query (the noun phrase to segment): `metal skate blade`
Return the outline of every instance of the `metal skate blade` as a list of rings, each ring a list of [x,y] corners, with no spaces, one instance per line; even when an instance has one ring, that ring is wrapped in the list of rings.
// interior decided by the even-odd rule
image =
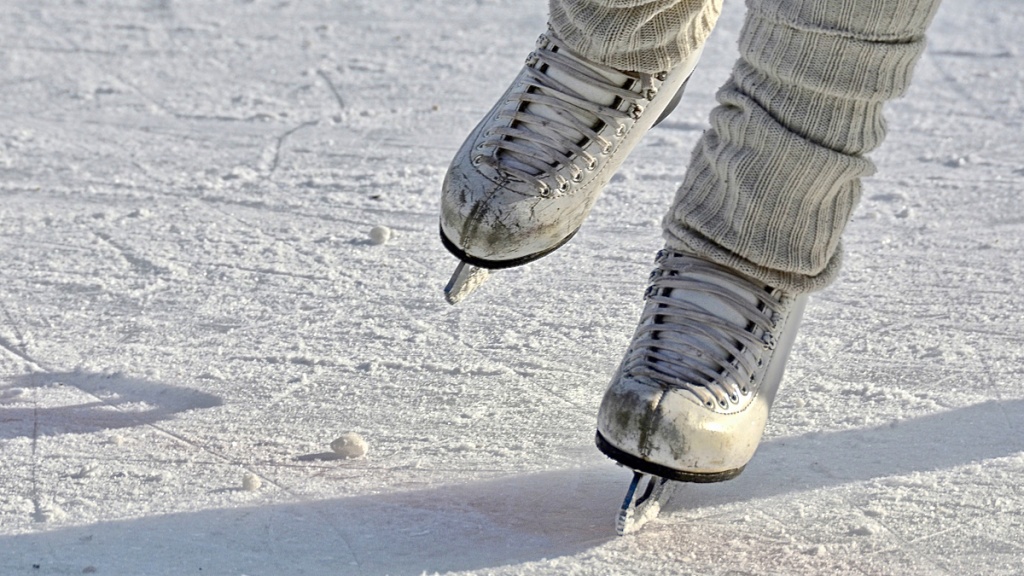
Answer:
[[[489,277],[489,270],[472,265],[465,262],[460,262],[450,279],[444,290],[447,302],[452,305],[456,305],[467,297],[481,285]]]
[[[667,500],[665,489],[668,479],[634,471],[634,475],[621,508],[618,513],[616,520],[616,531],[620,537],[638,531],[648,522],[657,517],[661,510],[662,506]],[[640,486],[646,477],[647,482],[641,491]]]

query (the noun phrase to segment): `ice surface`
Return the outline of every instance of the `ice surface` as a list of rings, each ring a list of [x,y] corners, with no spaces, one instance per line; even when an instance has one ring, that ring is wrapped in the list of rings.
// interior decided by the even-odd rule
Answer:
[[[515,75],[544,25],[544,0],[394,1],[7,0],[0,14],[0,574],[430,574],[1018,574],[1024,572],[1024,348],[1019,327],[1024,310],[1024,65],[1020,42],[1024,5],[1016,0],[945,2],[907,98],[888,107],[890,139],[873,155],[879,167],[847,232],[845,270],[838,284],[812,298],[763,447],[741,477],[717,486],[676,486],[666,511],[637,534],[616,539],[614,519],[630,476],[598,453],[591,444],[598,400],[636,325],[645,281],[660,243],[658,224],[735,56],[743,3],[728,4],[679,110],[640,144],[572,243],[534,264],[498,274],[456,308],[440,292],[455,263],[437,240],[438,189],[453,151]],[[358,430],[373,443],[372,458],[340,460],[325,448],[343,430]],[[368,242],[367,230],[380,223],[396,232],[385,245]],[[241,489],[245,473],[262,479],[258,492]]]

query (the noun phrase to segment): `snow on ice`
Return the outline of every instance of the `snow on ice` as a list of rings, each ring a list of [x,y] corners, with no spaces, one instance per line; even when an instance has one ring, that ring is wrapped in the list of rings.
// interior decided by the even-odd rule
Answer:
[[[762,449],[741,477],[715,486],[676,485],[663,515],[633,536],[615,538],[614,518],[630,476],[592,448],[597,403],[635,327],[647,274],[661,241],[658,223],[735,58],[743,5],[728,3],[680,108],[642,142],[571,243],[536,263],[499,273],[456,308],[440,292],[456,264],[437,240],[438,190],[451,155],[517,72],[545,23],[544,0],[418,1],[7,0],[0,23],[0,529],[0,574],[279,575],[302,574],[957,574],[1024,574],[1024,351],[1019,323],[1024,312],[1024,64],[1020,48],[1024,3],[1013,0],[947,1],[940,11],[908,96],[888,107],[889,140],[872,156],[878,165],[845,237],[845,269],[837,284],[812,297]],[[373,442],[373,458],[341,458],[325,449],[325,433],[354,429]]]

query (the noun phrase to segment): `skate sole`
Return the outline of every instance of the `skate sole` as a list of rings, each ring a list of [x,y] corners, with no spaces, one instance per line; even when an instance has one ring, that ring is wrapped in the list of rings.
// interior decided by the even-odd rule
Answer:
[[[579,229],[574,230],[557,244],[552,247],[540,252],[517,258],[508,260],[488,260],[472,256],[463,251],[447,238],[442,228],[440,230],[440,235],[442,243],[447,250],[461,261],[476,267],[492,270],[506,269],[524,265],[539,259],[555,251],[560,248],[573,238]]]
[[[715,483],[730,480],[736,477],[743,471],[744,467],[720,472],[705,473],[679,470],[646,461],[636,456],[623,451],[610,444],[598,431],[595,436],[597,448],[607,456],[624,466],[639,472],[675,481],[693,483]]]

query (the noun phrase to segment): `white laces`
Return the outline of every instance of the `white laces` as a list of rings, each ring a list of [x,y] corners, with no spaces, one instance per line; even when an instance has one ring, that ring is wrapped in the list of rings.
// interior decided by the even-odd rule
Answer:
[[[761,364],[765,351],[773,349],[784,311],[791,304],[791,297],[780,291],[758,283],[717,264],[683,254],[661,251],[658,257],[659,266],[652,274],[651,284],[645,297],[648,301],[636,335],[623,363],[622,373],[646,377],[669,389],[687,390],[708,408],[727,409],[751,394],[750,386]]]
[[[539,196],[546,197],[568,192],[572,182],[581,182],[586,172],[595,170],[599,162],[598,155],[610,154],[629,127],[642,113],[645,105],[657,93],[657,87],[665,78],[664,74],[630,76],[609,67],[583,60],[560,46],[552,36],[542,34],[535,50],[527,60],[524,78],[527,87],[516,94],[517,106],[507,108],[498,115],[508,124],[490,130],[479,145],[473,163],[487,165],[508,177],[531,185]]]

